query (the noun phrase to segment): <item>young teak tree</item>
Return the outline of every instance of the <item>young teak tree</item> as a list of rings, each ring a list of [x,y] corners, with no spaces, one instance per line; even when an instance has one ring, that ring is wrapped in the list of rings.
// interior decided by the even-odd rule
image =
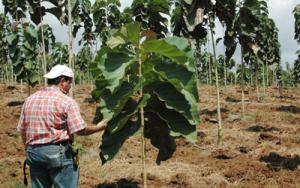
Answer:
[[[134,18],[134,20],[140,22],[142,29],[154,31],[158,38],[161,38],[165,36],[168,32],[168,21],[166,17],[162,16],[162,14],[169,15],[170,5],[170,1],[166,0],[133,0],[133,2],[131,6],[131,11],[132,15]]]
[[[9,29],[11,26],[11,24],[8,17],[1,13],[0,14],[0,28],[2,28],[0,31],[0,66],[2,78],[6,79],[7,82],[9,82],[9,73],[8,68],[11,67],[11,64],[9,56],[7,37],[9,30]]]
[[[126,139],[137,133],[142,134],[143,146],[143,162],[145,166],[145,152],[144,137],[149,138],[152,144],[159,149],[157,160],[158,163],[171,157],[175,149],[175,145],[174,138],[181,136],[193,143],[197,140],[196,127],[199,123],[198,96],[196,87],[195,68],[189,43],[186,39],[175,37],[160,39],[154,39],[150,31],[145,31],[141,32],[141,25],[138,23],[132,23],[124,26],[115,32],[111,38],[107,41],[107,47],[103,48],[99,51],[94,61],[91,65],[90,69],[95,79],[96,87],[92,94],[94,98],[100,102],[100,106],[95,117],[109,119],[108,126],[103,135],[100,154],[102,162],[104,163],[113,159]],[[146,172],[144,166],[144,183]]]
[[[15,28],[12,31],[7,37],[9,48],[9,52],[10,58],[13,62],[14,72],[16,75],[18,80],[25,78],[28,85],[28,95],[30,95],[30,87],[32,87],[37,83],[39,75],[38,74],[38,69],[39,65],[37,64],[38,48],[39,50],[38,39],[38,34],[33,25],[28,24],[24,24],[24,26],[19,25]]]
[[[295,20],[295,36],[294,38],[298,41],[296,42],[300,43],[300,4],[298,4],[293,11]],[[300,80],[300,50],[296,50],[298,51],[296,53],[298,58],[295,60],[294,64],[294,68],[293,75],[295,84],[298,84]]]
[[[95,27],[94,32],[96,33],[96,37],[99,37],[101,41],[102,46],[106,46],[106,42],[110,35],[110,31],[111,29],[115,29],[121,27],[122,24],[120,19],[121,15],[120,9],[119,9],[121,5],[119,0],[96,0],[92,7],[93,19],[93,20]]]
[[[293,12],[295,20],[295,36],[294,38],[298,41],[296,42],[300,43],[300,4],[299,4],[294,8]]]

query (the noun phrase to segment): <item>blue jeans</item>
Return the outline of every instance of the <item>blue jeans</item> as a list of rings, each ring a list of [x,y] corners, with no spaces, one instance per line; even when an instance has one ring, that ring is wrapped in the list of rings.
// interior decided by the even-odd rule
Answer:
[[[72,154],[70,146],[68,144],[64,145],[49,145],[27,146],[27,162],[30,167],[30,172],[32,183],[32,188],[50,188],[54,185],[55,188],[76,188],[78,184],[79,174],[79,167],[76,166],[72,158]]]

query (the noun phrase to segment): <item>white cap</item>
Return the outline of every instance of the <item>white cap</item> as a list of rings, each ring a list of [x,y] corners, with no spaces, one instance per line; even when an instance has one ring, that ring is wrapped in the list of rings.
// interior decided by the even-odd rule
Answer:
[[[58,64],[59,65],[55,65],[48,73],[44,75],[45,78],[52,79],[56,78],[60,76],[65,76],[73,78],[74,74],[72,70],[68,67],[66,65],[62,65]]]

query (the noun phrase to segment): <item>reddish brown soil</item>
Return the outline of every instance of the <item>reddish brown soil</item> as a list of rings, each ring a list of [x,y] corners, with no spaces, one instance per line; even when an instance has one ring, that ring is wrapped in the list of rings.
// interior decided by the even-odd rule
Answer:
[[[260,102],[256,101],[255,91],[249,88],[246,95],[245,116],[241,116],[242,106],[240,101],[241,97],[240,89],[232,87],[221,89],[221,99],[223,131],[222,143],[217,146],[216,101],[216,93],[213,87],[204,86],[200,88],[201,98],[200,106],[202,123],[198,127],[198,143],[194,146],[181,139],[177,141],[177,149],[172,158],[156,166],[155,160],[158,150],[151,146],[147,140],[147,156],[148,188],[155,188],[159,187],[170,188],[234,187],[300,187],[300,100],[299,90],[295,89],[286,89],[281,97],[276,88],[270,88]],[[142,187],[141,144],[140,138],[134,137],[126,141],[115,160],[102,166],[98,155],[99,151],[98,147],[101,139],[101,133],[86,137],[76,137],[77,141],[83,145],[84,151],[80,159],[81,166],[80,187],[88,187],[109,188],[120,187],[127,188]],[[25,157],[19,134],[15,131],[21,108],[20,102],[24,101],[27,92],[20,93],[20,86],[12,88],[2,84],[0,88],[0,138],[1,142],[0,149],[0,187],[23,187],[22,164]],[[75,92],[75,98],[80,104],[82,115],[87,122],[91,123],[95,112],[96,104],[89,102],[91,87],[87,86],[77,86]],[[7,106],[11,102],[18,102],[12,106]]]

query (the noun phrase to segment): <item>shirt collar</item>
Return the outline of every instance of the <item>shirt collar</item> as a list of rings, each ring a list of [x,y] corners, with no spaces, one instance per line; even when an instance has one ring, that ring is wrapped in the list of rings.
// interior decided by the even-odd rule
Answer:
[[[54,85],[50,86],[48,86],[44,88],[44,90],[49,91],[59,91],[64,94],[65,94],[60,88]]]

